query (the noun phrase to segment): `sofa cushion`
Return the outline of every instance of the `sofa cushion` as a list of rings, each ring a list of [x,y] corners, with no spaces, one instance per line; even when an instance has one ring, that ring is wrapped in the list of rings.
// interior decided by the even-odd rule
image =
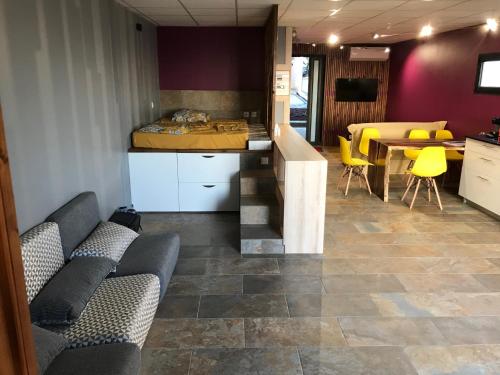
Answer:
[[[39,373],[43,374],[49,366],[52,361],[64,350],[67,344],[67,340],[61,335],[39,327],[35,325],[32,325],[32,331],[36,355]]]
[[[37,295],[30,304],[30,309],[32,322],[41,325],[69,324],[77,320],[90,299],[98,287],[106,277],[116,266],[116,262],[107,258],[99,257],[77,257],[71,261],[58,272]]]
[[[64,335],[69,341],[68,348],[75,348],[112,343],[130,342],[142,347],[155,314],[159,301],[159,280],[155,275],[145,274],[124,277],[105,279],[97,289],[79,318],[76,322],[68,327],[50,327]]]
[[[160,300],[163,298],[177,261],[179,252],[180,242],[179,236],[174,233],[164,233],[160,234],[142,234],[132,243],[123,256],[116,270],[116,273],[109,275],[112,277],[149,273],[158,276],[160,283]]]
[[[102,222],[98,226],[87,239],[74,250],[71,256],[72,259],[79,256],[91,256],[106,257],[118,262],[131,243],[139,236],[136,232],[122,225],[111,222]]]
[[[72,252],[82,241],[86,239],[89,235],[100,222],[99,210],[96,196],[94,192],[84,192],[79,195],[49,216],[46,220],[48,222],[56,222],[59,226],[65,258],[68,260]]]
[[[64,265],[64,259],[58,225],[54,223],[42,223],[23,234],[20,239],[25,281],[28,299],[29,304],[43,287]]]
[[[141,360],[140,350],[136,345],[127,343],[121,344],[112,344],[76,349],[66,350],[53,361],[44,375],[87,375],[91,374],[106,375],[138,375],[140,370]]]

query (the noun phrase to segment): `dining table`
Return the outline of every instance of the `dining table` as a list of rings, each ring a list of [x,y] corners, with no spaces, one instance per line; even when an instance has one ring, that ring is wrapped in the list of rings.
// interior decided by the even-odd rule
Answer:
[[[465,151],[465,139],[449,139],[445,140],[439,139],[416,139],[402,138],[400,139],[370,139],[369,148],[368,160],[372,165],[368,167],[368,179],[373,193],[385,202],[389,201],[390,178],[391,172],[391,160],[395,151],[402,151],[410,149],[420,149],[431,146],[440,146],[444,147],[446,151],[456,150],[457,151]]]

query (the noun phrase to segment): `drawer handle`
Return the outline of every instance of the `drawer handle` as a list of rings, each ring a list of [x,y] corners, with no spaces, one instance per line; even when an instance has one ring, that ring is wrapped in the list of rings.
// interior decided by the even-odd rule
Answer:
[[[211,188],[215,187],[215,185],[201,185],[206,188]]]
[[[480,158],[481,160],[489,162],[492,162],[492,160],[487,158],[481,157]]]
[[[213,155],[202,155],[203,158],[212,158],[215,156]]]
[[[484,181],[488,181],[490,180],[482,176],[477,176],[478,178]]]

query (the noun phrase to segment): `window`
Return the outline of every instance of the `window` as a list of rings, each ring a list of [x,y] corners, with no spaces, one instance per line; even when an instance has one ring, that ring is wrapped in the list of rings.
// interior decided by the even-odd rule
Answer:
[[[477,70],[475,92],[478,93],[497,94],[500,95],[500,53],[496,53],[494,54],[485,54],[479,55]]]

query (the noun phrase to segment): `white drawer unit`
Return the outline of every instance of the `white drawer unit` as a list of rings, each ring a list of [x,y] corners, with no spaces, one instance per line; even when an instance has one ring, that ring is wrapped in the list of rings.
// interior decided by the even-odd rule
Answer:
[[[144,212],[163,212],[194,211],[198,212],[211,211],[239,211],[239,183],[240,157],[239,153],[156,153],[150,152],[140,153],[130,152],[129,157],[130,175],[132,202],[136,210]]]
[[[178,160],[179,182],[216,182],[221,183],[238,182],[239,178],[240,164],[239,154],[231,153],[178,153]]]
[[[177,163],[177,153],[146,153],[129,153],[129,164],[132,202],[136,210],[145,212],[166,211],[179,211],[178,192]]]
[[[463,166],[460,184],[459,194],[466,199],[500,216],[500,146],[492,145],[471,139],[467,139]]]
[[[235,211],[239,210],[239,184],[235,183],[187,183],[179,182],[179,199],[180,211],[193,211],[197,212],[212,211]]]

